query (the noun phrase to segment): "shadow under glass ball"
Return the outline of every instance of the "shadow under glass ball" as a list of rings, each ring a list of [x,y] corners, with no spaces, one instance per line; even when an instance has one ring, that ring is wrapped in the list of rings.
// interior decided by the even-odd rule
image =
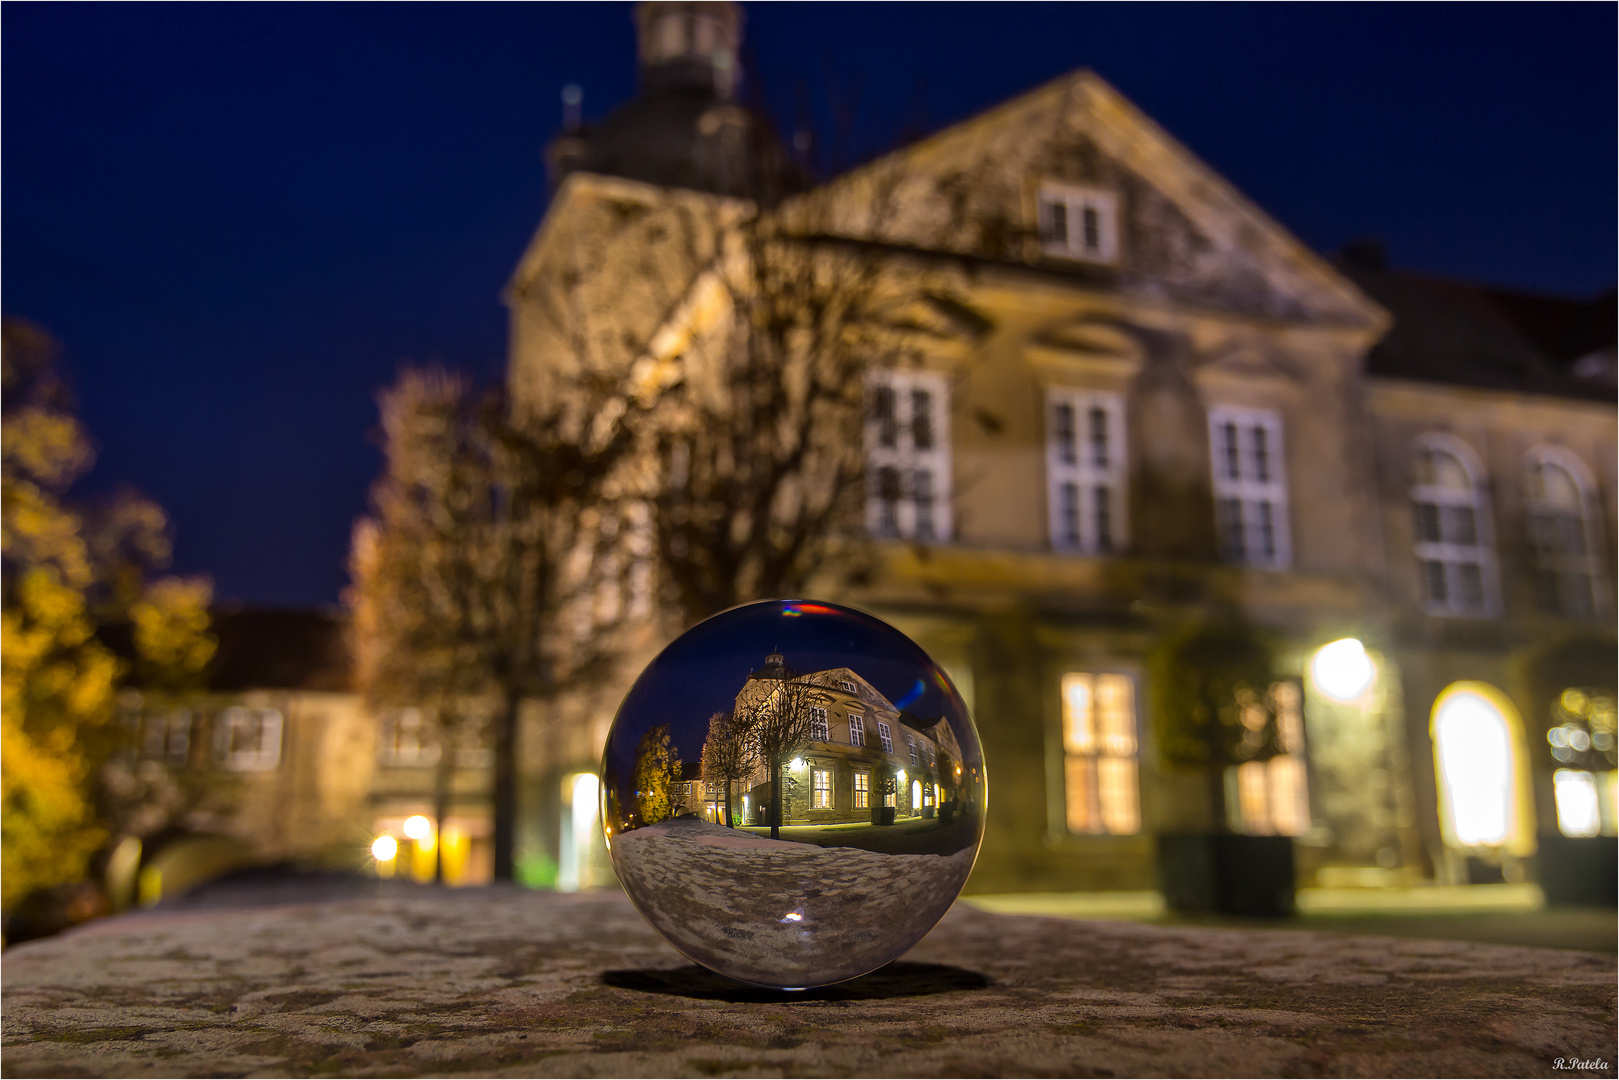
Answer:
[[[869,615],[837,605],[807,601],[765,601],[722,612],[684,633],[647,666],[621,705],[607,741],[602,777],[603,820],[614,869],[641,914],[679,953],[721,974],[755,986],[796,989],[835,984],[871,972],[905,953],[935,925],[966,883],[983,834],[985,778],[980,744],[966,706],[943,670],[904,634]]]

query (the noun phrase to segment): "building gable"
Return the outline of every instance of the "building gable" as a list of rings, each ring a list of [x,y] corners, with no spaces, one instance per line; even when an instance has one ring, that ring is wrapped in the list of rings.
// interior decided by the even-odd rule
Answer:
[[[1033,267],[1069,277],[1085,287],[1198,308],[1256,317],[1382,330],[1386,315],[1341,274],[1278,225],[1092,72],[1080,70],[833,181],[826,190],[802,196],[787,208],[807,230],[826,217],[835,232],[926,250]],[[1051,255],[1049,224],[1041,215],[1042,189],[1097,193],[1103,213],[1114,215],[1111,235],[1104,220],[1096,258],[1062,258]],[[815,202],[828,196],[838,205],[829,215]]]

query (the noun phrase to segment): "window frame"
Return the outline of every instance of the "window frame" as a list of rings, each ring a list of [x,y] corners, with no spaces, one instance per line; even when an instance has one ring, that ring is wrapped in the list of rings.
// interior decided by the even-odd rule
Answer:
[[[817,810],[834,809],[834,801],[833,770],[830,765],[823,768],[812,763],[810,767],[811,777],[811,809]],[[822,778],[826,779],[823,787],[821,783]]]
[[[1053,551],[1085,555],[1115,555],[1128,550],[1128,445],[1123,394],[1063,387],[1046,388],[1046,450],[1048,535]],[[1094,414],[1099,411],[1104,416],[1104,462],[1096,463]],[[1073,459],[1069,461],[1060,418],[1064,407],[1071,411]],[[1105,488],[1109,502],[1104,531],[1096,493]],[[1068,530],[1068,490],[1075,492],[1073,531]]]
[[[853,770],[852,809],[870,809],[871,781],[871,772],[862,770]]]
[[[847,717],[851,746],[860,747],[865,746],[864,714],[856,713],[848,713]]]
[[[1142,803],[1142,762],[1145,755],[1140,678],[1136,673],[1106,665],[1082,664],[1064,668],[1057,673],[1057,705],[1053,767],[1055,798],[1051,805],[1053,834],[1063,838],[1117,838],[1141,836],[1145,830]],[[1120,679],[1129,691],[1130,724],[1128,753],[1106,746],[1107,737],[1098,724],[1096,697],[1097,681],[1104,678]],[[1090,679],[1091,746],[1073,746],[1069,737],[1069,679],[1078,676]],[[1114,827],[1120,824],[1118,807],[1110,815],[1103,789],[1105,762],[1117,785],[1120,776],[1128,775],[1129,803],[1123,815],[1129,827]],[[1075,815],[1076,793],[1085,800],[1084,815]],[[1075,774],[1084,774],[1087,782],[1076,785]],[[1080,817],[1087,819],[1080,828]]]
[[[900,539],[941,544],[953,539],[949,380],[938,372],[882,369],[867,373],[865,436],[866,480],[866,526],[869,534],[879,539]],[[928,447],[917,447],[916,407],[919,394],[928,394],[926,431]],[[880,412],[879,405],[886,394],[891,414]]]
[[[829,713],[825,706],[810,706],[811,741],[826,743],[830,741]]]
[[[1216,404],[1208,408],[1208,429],[1212,488],[1221,556],[1226,563],[1257,569],[1285,571],[1294,565],[1283,414],[1277,409]],[[1239,511],[1236,521],[1243,542],[1240,551],[1229,539],[1233,527],[1229,507],[1234,502]],[[1231,476],[1232,449],[1226,438],[1228,425],[1238,432],[1236,455],[1237,476]],[[1271,554],[1267,557],[1254,544],[1269,531]],[[1269,507],[1269,522],[1263,513],[1252,514],[1253,508]],[[1251,435],[1264,431],[1263,445]],[[1244,446],[1243,433],[1250,435]]]
[[[442,747],[419,709],[407,707],[387,710],[378,717],[378,736],[377,757],[380,765],[391,768],[427,767],[437,763],[442,752]],[[407,755],[399,753],[399,733],[408,713],[418,729],[416,752]]]
[[[1565,448],[1553,445],[1540,445],[1531,448],[1525,455],[1525,517],[1532,569],[1537,579],[1544,574],[1552,575],[1557,598],[1552,613],[1572,618],[1587,618],[1604,614],[1604,585],[1600,553],[1604,548],[1593,492],[1596,484],[1583,461]],[[1563,470],[1575,489],[1578,502],[1578,533],[1584,548],[1583,554],[1549,550],[1540,541],[1537,518],[1565,514],[1545,500],[1539,475],[1547,466]],[[1574,609],[1567,579],[1575,575],[1585,577],[1586,585],[1583,611]],[[1536,582],[1537,603],[1541,603],[1540,584]]]
[[[1408,495],[1412,516],[1413,554],[1417,564],[1417,583],[1424,612],[1433,616],[1459,618],[1496,618],[1502,609],[1493,517],[1487,489],[1487,474],[1479,457],[1463,441],[1445,433],[1426,433],[1415,441],[1410,459],[1412,474]],[[1420,482],[1419,461],[1423,456],[1438,452],[1453,458],[1467,476],[1470,492],[1464,499],[1450,489]],[[1457,543],[1445,538],[1444,509],[1464,509],[1472,512],[1474,543]],[[1456,598],[1460,590],[1452,588],[1453,569],[1466,565],[1477,566],[1480,579],[1480,601],[1475,607]],[[1440,540],[1424,540],[1419,522],[1422,506],[1434,506]],[[1429,566],[1440,565],[1446,596],[1441,600],[1433,597]]]
[[[1047,180],[1040,183],[1036,193],[1036,218],[1042,253],[1048,256],[1102,265],[1115,265],[1119,257],[1119,193],[1109,188]],[[1097,242],[1094,246],[1086,242],[1085,213],[1088,209],[1095,215]],[[1056,235],[1054,208],[1063,207],[1063,227],[1061,236]]]
[[[878,719],[877,723],[880,746],[885,754],[894,754],[891,728],[887,722]]]
[[[214,738],[216,761],[225,769],[238,772],[267,772],[276,770],[281,762],[284,731],[284,714],[277,708],[234,705],[221,710],[215,722]],[[235,733],[246,728],[250,722],[257,727],[257,745],[251,750],[236,749]]]

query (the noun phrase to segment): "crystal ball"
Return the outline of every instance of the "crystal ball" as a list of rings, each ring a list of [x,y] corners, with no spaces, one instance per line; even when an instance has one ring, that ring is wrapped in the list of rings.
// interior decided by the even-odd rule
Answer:
[[[602,776],[603,823],[614,869],[637,909],[671,946],[688,958],[743,984],[802,990],[855,978],[897,959],[925,935],[953,903],[970,873],[982,838],[986,792],[981,745],[964,701],[942,668],[906,635],[866,613],[830,603],[785,599],[749,604],[720,613],[680,635],[646,667],[625,697],[607,739]]]

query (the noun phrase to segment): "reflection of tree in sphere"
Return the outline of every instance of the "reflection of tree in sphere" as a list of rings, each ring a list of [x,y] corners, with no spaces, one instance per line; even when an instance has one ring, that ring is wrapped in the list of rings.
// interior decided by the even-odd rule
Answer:
[[[620,708],[607,742],[603,773],[604,822],[615,871],[644,917],[682,954],[723,974],[764,987],[804,988],[855,978],[899,957],[931,929],[957,896],[976,858],[984,821],[985,776],[979,740],[963,701],[941,668],[903,634],[870,616],[841,606],[805,601],[766,601],[729,610],[694,627],[666,648],[641,674]]]

